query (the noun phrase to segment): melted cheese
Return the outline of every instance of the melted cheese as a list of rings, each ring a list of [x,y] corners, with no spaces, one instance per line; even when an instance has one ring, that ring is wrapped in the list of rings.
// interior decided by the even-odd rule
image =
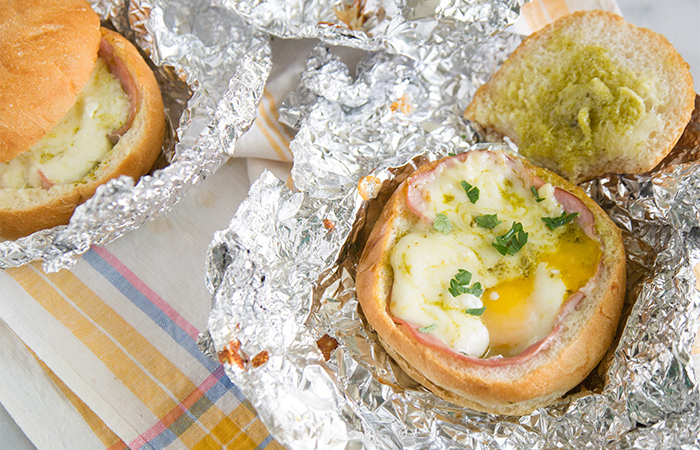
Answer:
[[[0,187],[11,187],[17,189],[42,187],[46,188],[53,184],[74,183],[89,175],[99,163],[105,160],[113,146],[109,139],[108,134],[122,127],[128,119],[129,109],[129,98],[122,88],[118,79],[109,71],[105,62],[99,57],[88,83],[78,95],[75,103],[70,110],[54,128],[29,150],[8,163],[0,164]]]
[[[574,221],[550,231],[542,217],[559,217],[564,210],[554,197],[554,187],[547,183],[538,190],[539,197],[545,199],[538,202],[530,189],[530,184],[520,177],[521,166],[495,153],[474,152],[464,164],[439,166],[439,175],[419,186],[424,200],[421,211],[425,218],[398,241],[390,257],[394,278],[390,307],[391,314],[424,330],[458,352],[477,357],[488,355],[513,356],[550,334],[562,304],[571,294],[581,289],[596,272],[601,255],[600,244],[588,237]],[[492,244],[495,238],[508,232],[514,222],[520,222],[528,236],[527,243],[514,255],[501,255]],[[477,296],[468,293],[454,296],[450,292],[450,282],[460,270],[468,271],[473,275],[468,287],[478,282],[483,288],[483,295]],[[439,214],[445,214],[453,227],[447,235],[434,229],[431,222]],[[482,228],[476,224],[475,216],[496,214],[501,222],[492,229]],[[479,200],[472,204],[461,184],[463,180],[480,190]],[[486,307],[482,315],[466,312]]]

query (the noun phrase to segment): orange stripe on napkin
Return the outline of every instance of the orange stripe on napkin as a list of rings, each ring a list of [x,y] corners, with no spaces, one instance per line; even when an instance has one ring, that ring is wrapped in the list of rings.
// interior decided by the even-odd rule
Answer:
[[[257,417],[252,407],[246,403],[242,403],[225,419],[220,421],[211,431],[211,435],[207,436],[192,447],[192,450],[208,450],[214,448],[220,448],[228,450],[253,450],[261,446],[259,445],[267,440],[264,450],[287,450],[283,446],[276,441],[271,439],[268,431],[262,423]],[[217,441],[224,442],[223,446],[216,444]]]
[[[570,11],[567,4],[564,0],[534,0],[522,6],[521,12],[525,17],[527,23],[533,32],[537,31],[549,23],[569,13]]]
[[[263,95],[268,101],[270,105],[271,116],[275,119],[275,123],[278,128],[280,128],[282,140],[283,138],[286,143],[288,148],[291,136],[288,130],[287,126],[279,121],[279,114],[277,106],[273,96],[268,89],[264,89]]]
[[[234,420],[238,418],[240,405],[230,416],[218,421],[216,425],[212,428],[210,433],[196,445],[191,448],[194,450],[202,450],[214,448],[250,449],[252,450],[256,448],[257,444],[235,424]],[[255,420],[251,416],[250,420]],[[224,445],[219,444],[215,443],[220,442]]]
[[[166,386],[168,391],[175,393],[193,392],[197,387],[187,376],[183,374],[175,364],[161,353],[142,335],[137,331],[70,271],[64,270],[53,274],[45,274],[41,272],[49,281],[59,288],[62,293],[73,301],[79,309],[100,326],[110,336],[115,340],[156,380]]]
[[[127,444],[118,437],[75,393],[66,386],[61,379],[57,377],[53,371],[35,354],[33,350],[25,345],[30,354],[35,358],[39,365],[65,397],[82,417],[85,422],[95,435],[105,446],[109,450],[124,450],[128,449]]]
[[[178,422],[178,426],[187,424],[187,429],[178,438],[190,448],[220,448],[223,444],[227,448],[254,449],[269,435],[248,405],[241,403],[228,416],[201,392],[189,379],[85,285],[70,271],[66,270],[53,274],[45,274],[38,262],[23,267],[8,269],[7,273],[98,357],[133,394],[156,416],[166,428]],[[206,410],[199,418],[193,419],[182,412],[194,407]],[[182,402],[177,402],[173,395],[162,388],[161,384],[166,387],[174,386],[177,390],[176,394],[185,396]],[[256,424],[260,425],[261,431],[249,437],[247,429]],[[121,449],[121,443],[114,443],[114,450]],[[201,447],[205,443],[216,447]],[[249,431],[258,430],[257,426]],[[122,348],[128,351],[128,356]]]
[[[285,155],[281,147],[272,136],[266,128],[264,124],[261,123],[260,117],[256,118],[256,122],[260,131],[264,136],[273,149],[280,159],[280,160],[285,162],[289,162],[289,158]],[[263,113],[261,111],[261,116]]]
[[[141,365],[154,371],[161,383],[180,385],[180,389],[191,386],[190,392],[194,389],[194,385],[177,374],[177,369],[126,323],[70,271],[65,270],[49,275],[44,274],[38,262],[29,265],[7,271],[31,296],[68,329],[102,361],[122,383],[158,417],[162,417],[175,408],[178,403],[149,375],[144,373]],[[68,298],[83,310],[83,314],[67,301]],[[117,339],[104,332],[108,330],[116,331]],[[131,358],[122,348],[124,344],[127,351],[134,350]],[[125,335],[132,338],[134,342],[128,342]],[[121,341],[119,346],[114,340]],[[168,377],[173,377],[174,381],[170,381]],[[134,359],[141,360],[138,364]]]
[[[277,120],[279,116],[273,97],[266,88],[263,95],[268,102],[261,101],[258,107],[259,116],[256,120],[259,129],[263,134],[268,142],[280,158],[281,161],[287,162],[290,160],[285,151],[289,152],[290,139],[280,129],[281,125]],[[265,107],[269,103],[270,113],[269,115]],[[270,118],[270,114],[275,118]]]
[[[528,25],[532,32],[536,31],[545,26],[548,22],[543,7],[538,0],[534,0],[524,5],[521,9],[521,13],[525,18]]]
[[[546,9],[549,16],[549,21],[552,22],[563,16],[568,14],[570,11],[565,1],[563,0],[540,0],[544,5]]]

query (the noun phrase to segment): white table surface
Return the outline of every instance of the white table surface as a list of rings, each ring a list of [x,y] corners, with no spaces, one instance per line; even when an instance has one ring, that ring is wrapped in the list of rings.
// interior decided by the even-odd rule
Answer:
[[[700,92],[700,0],[667,0],[663,2],[656,0],[616,0],[627,21],[648,28],[665,35],[689,64],[694,78],[694,84],[696,92]],[[37,450],[25,436],[0,403],[0,449],[25,450]]]

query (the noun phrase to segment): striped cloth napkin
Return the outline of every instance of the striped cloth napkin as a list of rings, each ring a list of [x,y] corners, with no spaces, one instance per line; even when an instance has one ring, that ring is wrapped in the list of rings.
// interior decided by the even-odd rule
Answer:
[[[288,145],[294,134],[278,121],[277,105],[297,84],[307,56],[315,40],[287,41],[273,40],[273,69],[253,127],[238,143],[235,157],[186,196],[173,210],[109,245],[90,249],[72,269],[47,275],[38,263],[0,272],[0,401],[37,449],[91,450],[96,449],[283,449],[267,431],[248,402],[225,375],[222,365],[205,357],[196,345],[199,332],[205,330],[211,302],[204,280],[206,252],[216,230],[225,229],[251,183],[265,167],[287,180],[292,159]],[[515,30],[526,34],[574,8],[574,0],[536,0],[526,5]],[[613,0],[578,0],[582,8],[600,8],[619,12]]]

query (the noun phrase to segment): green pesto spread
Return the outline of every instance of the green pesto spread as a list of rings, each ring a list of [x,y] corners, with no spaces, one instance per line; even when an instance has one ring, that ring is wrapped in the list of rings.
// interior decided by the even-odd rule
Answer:
[[[560,61],[556,64],[543,64],[519,73],[520,78],[509,85],[503,102],[496,105],[496,116],[508,115],[520,140],[520,150],[526,157],[537,156],[548,158],[556,157],[563,171],[570,172],[580,163],[586,160],[595,160],[603,153],[614,157],[615,147],[609,143],[632,129],[646,113],[643,98],[647,90],[643,80],[629,70],[619,66],[611,60],[606,49],[598,46],[577,44],[570,38],[559,36],[554,38],[547,44],[549,52],[557,54]],[[545,84],[540,84],[536,91],[528,91],[529,76],[536,77],[543,76],[550,81]]]

